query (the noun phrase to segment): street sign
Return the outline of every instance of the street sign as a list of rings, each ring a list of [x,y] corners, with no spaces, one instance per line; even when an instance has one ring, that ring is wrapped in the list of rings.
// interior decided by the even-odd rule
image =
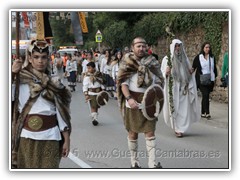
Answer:
[[[102,35],[96,35],[96,42],[102,42]]]
[[[100,43],[101,41],[102,43],[102,35],[100,31],[101,30],[98,30],[95,37],[96,37],[96,42]]]

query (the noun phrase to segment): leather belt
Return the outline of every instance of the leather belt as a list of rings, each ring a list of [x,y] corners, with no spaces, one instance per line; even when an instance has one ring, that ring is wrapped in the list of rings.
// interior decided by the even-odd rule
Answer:
[[[138,102],[139,103],[141,103],[142,99],[143,99],[144,93],[130,91],[129,89],[130,94],[134,100]]]
[[[103,89],[99,88],[88,88],[88,91],[97,93],[101,91]]]
[[[25,120],[24,126],[23,128],[28,130],[30,131],[39,132],[37,131],[42,131],[55,127],[57,124],[57,119],[56,115],[49,116],[47,115],[31,114],[32,115],[28,115]]]

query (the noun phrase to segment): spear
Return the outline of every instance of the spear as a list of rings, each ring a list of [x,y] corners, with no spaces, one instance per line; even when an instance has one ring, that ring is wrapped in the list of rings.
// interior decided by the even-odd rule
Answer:
[[[15,78],[16,85],[15,92],[14,103],[13,112],[13,116],[12,121],[13,125],[15,124],[17,119],[18,113],[18,104],[19,98],[18,100],[19,94],[19,84],[20,80],[19,73],[15,73],[17,74],[12,74],[12,79],[14,80]],[[19,47],[19,30],[20,24],[19,26],[20,19],[19,12],[16,12],[16,58],[18,59],[20,58]]]
[[[15,91],[14,104],[12,104],[13,111],[12,118],[12,167],[15,168],[16,168],[16,158],[17,154],[14,152],[14,148],[16,135],[16,126],[19,113],[18,113],[19,95],[19,88],[20,80],[19,73],[15,73],[17,74],[12,74],[12,78],[14,81],[14,78],[16,83],[15,86]],[[19,37],[20,19],[19,12],[16,12],[16,58],[18,59],[20,58],[19,47]]]

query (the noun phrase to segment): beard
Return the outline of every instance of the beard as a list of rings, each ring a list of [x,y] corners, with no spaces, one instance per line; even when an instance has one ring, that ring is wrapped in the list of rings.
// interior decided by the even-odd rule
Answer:
[[[174,52],[173,61],[173,76],[176,81],[185,83],[189,83],[191,76],[191,74],[189,72],[188,61],[187,57],[185,53],[181,51],[176,51]],[[183,70],[180,70],[181,69]]]
[[[178,56],[179,56],[183,53],[179,50],[175,50],[175,54]]]

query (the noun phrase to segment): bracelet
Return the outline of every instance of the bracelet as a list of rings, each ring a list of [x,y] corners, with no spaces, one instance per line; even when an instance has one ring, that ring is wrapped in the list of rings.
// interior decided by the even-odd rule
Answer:
[[[64,127],[63,131],[61,132],[65,132],[70,130],[69,129],[68,127]]]
[[[126,99],[127,101],[133,98],[132,97],[131,95],[127,96]]]

